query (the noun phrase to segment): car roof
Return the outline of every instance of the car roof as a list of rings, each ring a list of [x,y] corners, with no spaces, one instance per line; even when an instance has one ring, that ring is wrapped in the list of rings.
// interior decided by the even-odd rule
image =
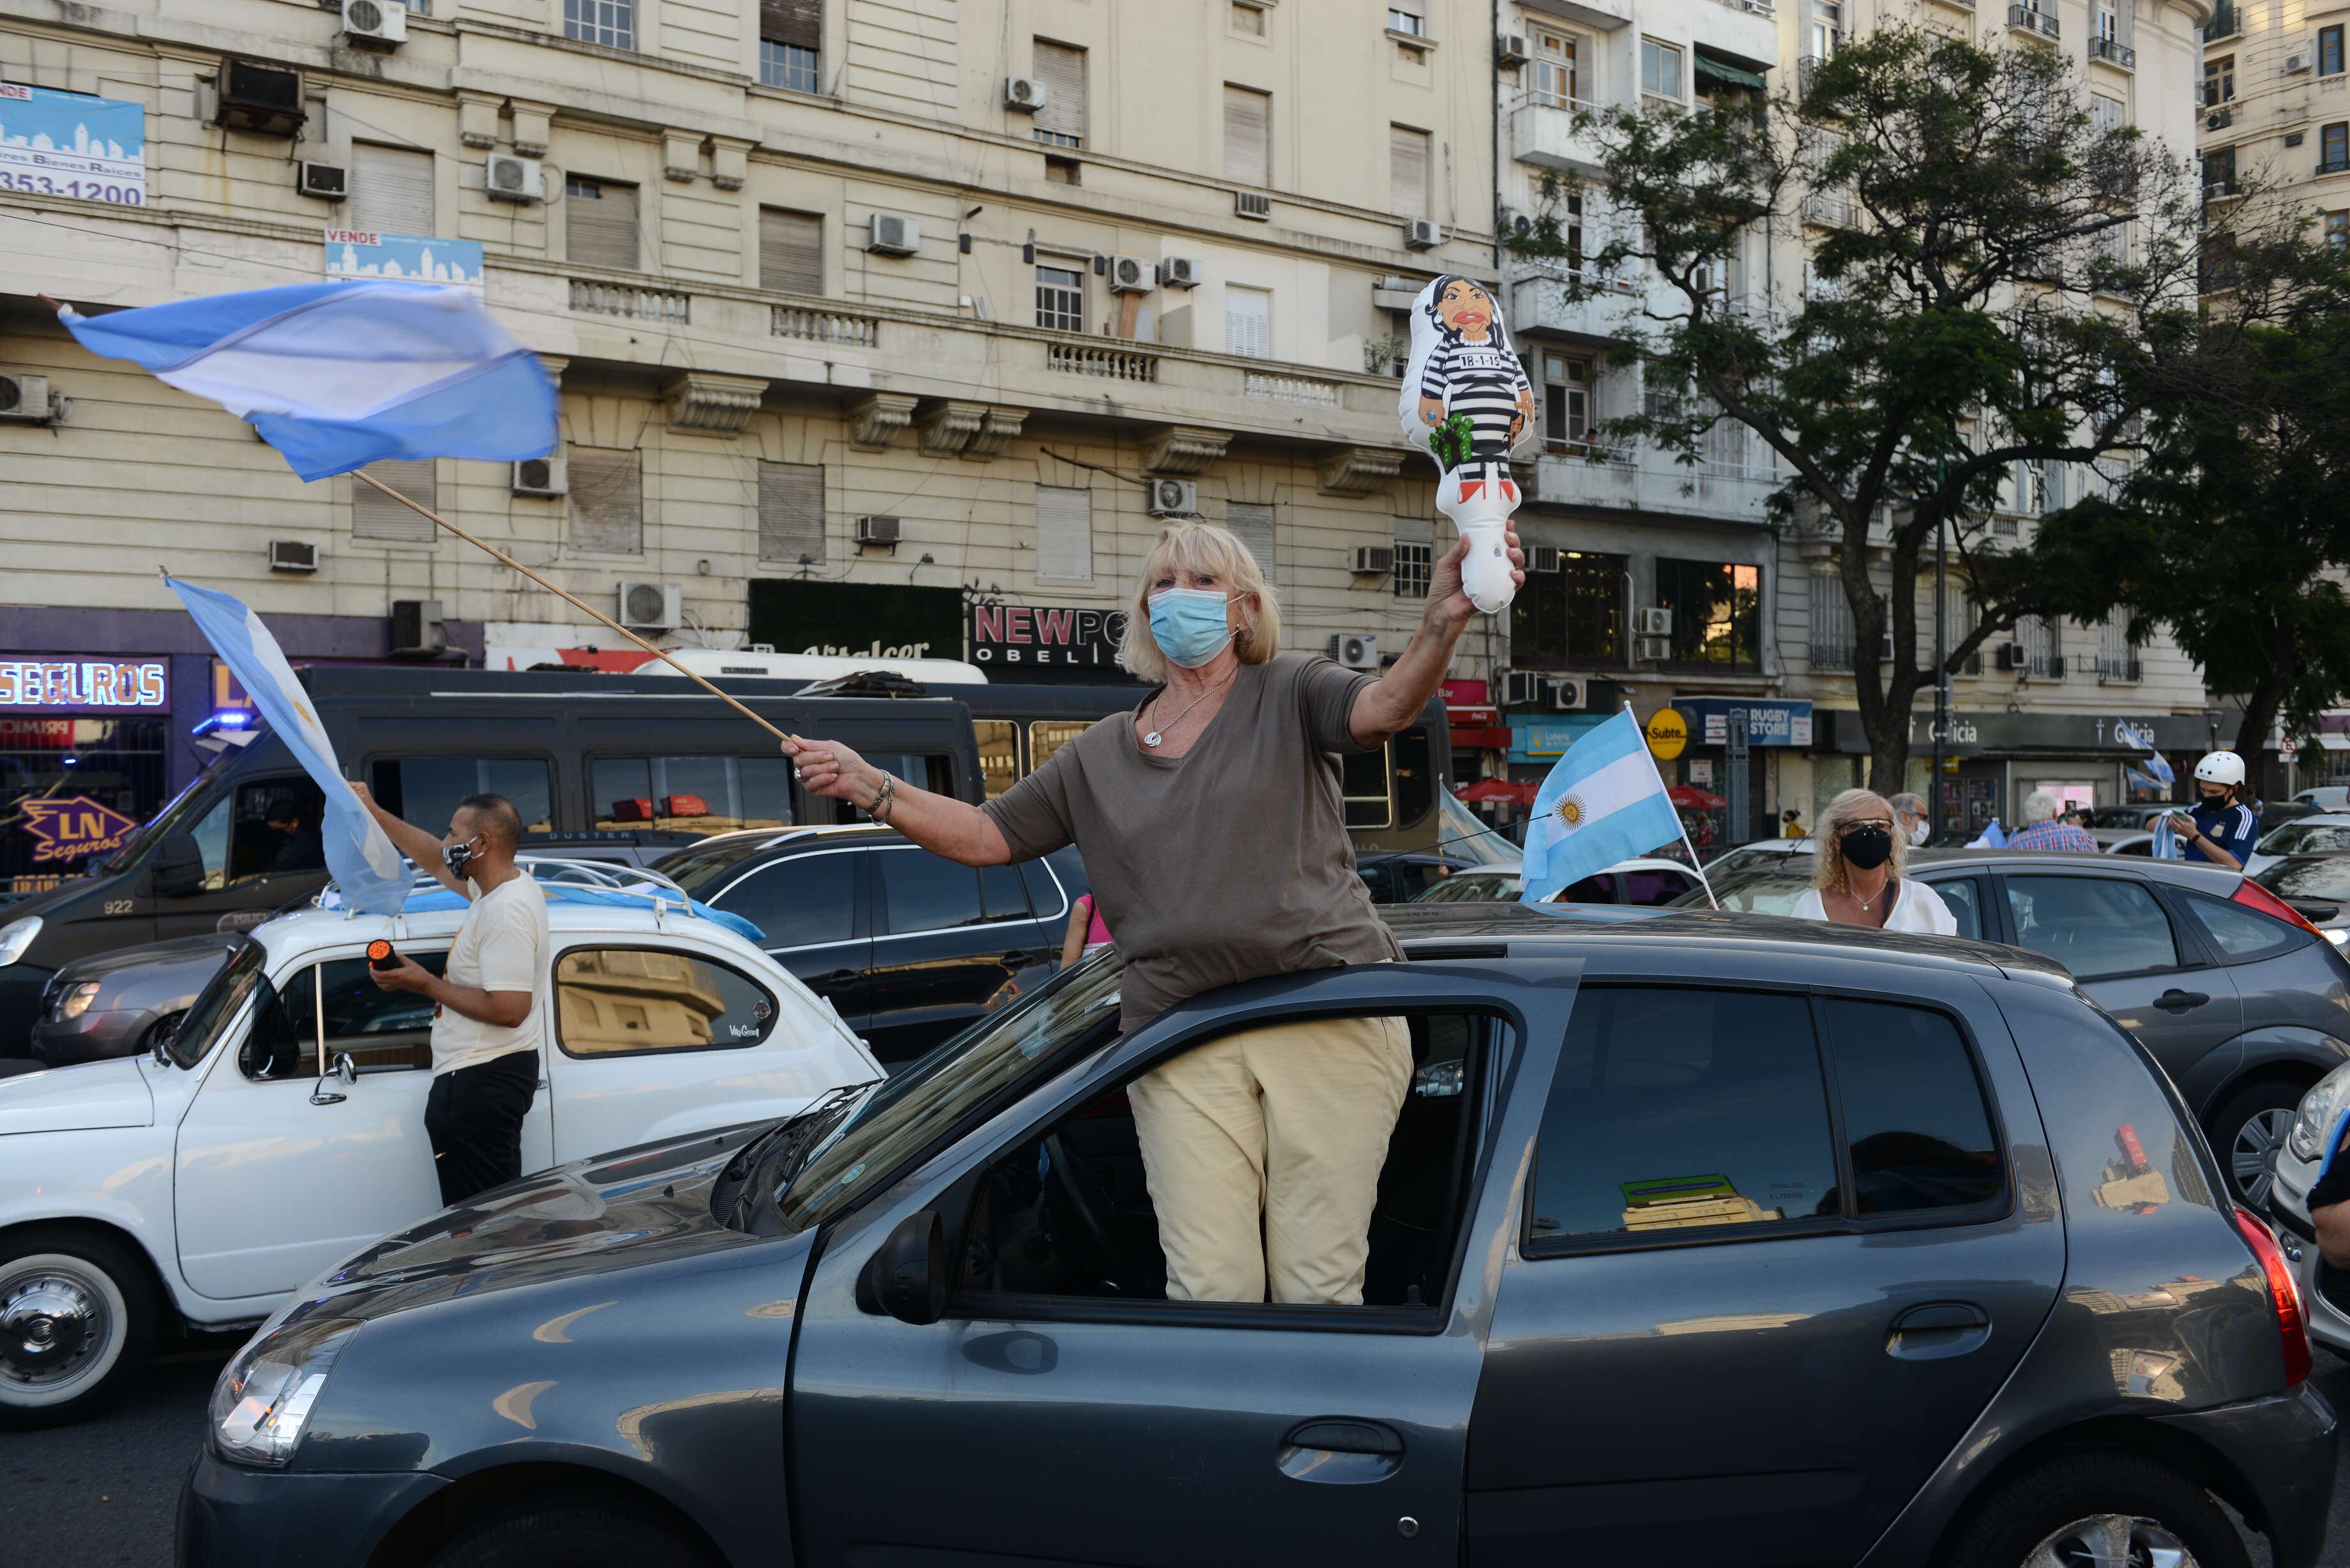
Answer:
[[[1951,848],[1913,850],[1907,859],[1912,872],[1946,871],[1971,867],[2033,873],[2141,876],[2225,897],[2234,890],[2242,874],[2208,864],[2061,851]],[[1788,876],[1789,869],[1781,866],[1754,866],[1731,873],[1742,879]]]
[[[454,935],[465,914],[462,909],[405,912],[395,916],[373,916],[338,909],[306,909],[270,919],[251,933],[276,959],[317,949],[365,942],[381,937],[397,944]],[[607,934],[636,938],[662,933],[716,938],[731,945],[750,949],[743,940],[715,921],[703,919],[673,899],[634,906],[549,899],[546,905],[549,929],[556,934]]]

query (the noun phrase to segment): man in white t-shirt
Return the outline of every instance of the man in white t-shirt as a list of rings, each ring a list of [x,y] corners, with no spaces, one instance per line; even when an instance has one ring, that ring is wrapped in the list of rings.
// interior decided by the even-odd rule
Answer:
[[[436,1003],[431,1035],[433,1079],[424,1118],[443,1202],[452,1206],[521,1176],[520,1133],[538,1085],[541,1016],[536,999],[551,946],[546,901],[535,880],[514,863],[522,821],[511,801],[491,793],[468,796],[455,807],[447,835],[439,839],[385,810],[359,785],[352,786],[401,852],[470,901],[441,977],[401,956],[391,968],[370,971],[378,986],[423,994]]]

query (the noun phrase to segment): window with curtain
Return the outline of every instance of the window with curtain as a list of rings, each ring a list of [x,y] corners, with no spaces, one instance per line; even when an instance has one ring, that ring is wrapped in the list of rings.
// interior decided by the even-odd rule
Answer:
[[[633,450],[601,449],[575,446],[568,448],[569,517],[567,542],[571,548],[588,553],[639,555],[643,551],[643,517],[640,453]]]
[[[1272,358],[1270,322],[1272,291],[1235,286],[1225,286],[1225,351],[1231,354],[1259,358]]]
[[[1084,144],[1087,124],[1087,50],[1036,38],[1033,44],[1033,71],[1045,89],[1045,105],[1032,117],[1032,132],[1036,141],[1049,145],[1080,149]]]
[[[1832,574],[1815,574],[1809,578],[1808,597],[1809,626],[1807,641],[1809,666],[1814,670],[1848,670],[1852,668],[1854,633],[1849,602],[1842,579]]]
[[[1094,576],[1091,548],[1090,492],[1082,488],[1036,485],[1035,505],[1036,548],[1035,577],[1040,581],[1090,582]]]
[[[567,177],[565,198],[567,261],[623,270],[637,270],[640,264],[638,221],[638,192],[636,187],[574,175]]]
[[[1425,598],[1429,592],[1432,567],[1434,534],[1433,524],[1428,519],[1396,518],[1394,524],[1395,563],[1393,576],[1394,597],[1408,598]]]
[[[634,48],[635,0],[564,0],[564,36],[571,39],[625,49]]]
[[[432,543],[436,527],[430,520],[370,486],[354,480],[352,483],[352,536],[391,542]],[[432,459],[379,461],[361,470],[421,504],[437,510],[436,464]]]
[[[759,213],[760,286],[766,289],[816,295],[824,293],[822,241],[825,223],[819,215],[764,207]]]
[[[759,558],[763,561],[806,565],[820,564],[825,558],[825,472],[822,465],[764,462],[758,462]]]
[[[1398,125],[1390,125],[1390,212],[1406,218],[1423,218],[1429,215],[1430,139],[1426,131]]]
[[[1274,508],[1272,504],[1229,502],[1226,508],[1225,526],[1249,549],[1265,580],[1270,583],[1274,580],[1275,534]]]
[[[1224,92],[1224,174],[1227,179],[1259,189],[1270,185],[1270,93],[1228,85]]]
[[[1035,268],[1035,325],[1043,328],[1068,331],[1084,331],[1084,274],[1080,269],[1065,264],[1040,262]]]
[[[762,85],[807,92],[819,91],[822,32],[822,0],[760,0],[759,13],[760,31],[759,74]]]
[[[436,234],[433,155],[429,152],[357,143],[352,147],[351,190],[347,207],[348,226],[354,229],[421,236]]]
[[[1658,604],[1672,610],[1671,662],[1737,670],[1759,670],[1761,617],[1760,566],[1679,560],[1660,557],[1656,562]]]

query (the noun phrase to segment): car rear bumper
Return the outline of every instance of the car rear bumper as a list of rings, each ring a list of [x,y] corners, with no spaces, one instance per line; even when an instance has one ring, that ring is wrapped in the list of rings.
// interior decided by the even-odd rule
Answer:
[[[393,1525],[448,1482],[432,1473],[324,1474],[256,1470],[227,1464],[206,1449],[182,1489],[177,1515],[175,1561],[179,1568],[253,1568],[257,1563],[305,1568],[359,1568],[368,1562]]]
[[[2335,1416],[2329,1403],[2313,1384],[2305,1383],[2290,1393],[2195,1412],[2156,1417],[2158,1423],[2194,1438],[2225,1458],[2251,1489],[2271,1543],[2273,1568],[2316,1568],[2323,1550],[2336,1472]]]

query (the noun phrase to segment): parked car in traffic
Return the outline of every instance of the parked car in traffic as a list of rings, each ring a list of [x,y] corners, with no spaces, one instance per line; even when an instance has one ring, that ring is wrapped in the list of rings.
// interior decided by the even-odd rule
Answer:
[[[2313,854],[2286,856],[2258,874],[2252,880],[2291,906],[2339,949],[2350,942],[2350,854]]]
[[[1913,1564],[2243,1563],[2232,1508],[2284,1568],[2316,1563],[2335,1468],[2333,1412],[2305,1381],[2311,1358],[2292,1279],[2269,1231],[2230,1203],[2211,1154],[2146,1054],[2046,960],[1956,941],[1696,913],[1425,906],[1387,909],[1409,961],[1312,971],[1197,996],[1121,1037],[1114,948],[888,1082],[772,1127],[660,1143],[525,1180],[359,1251],[310,1283],[224,1370],[178,1520],[184,1568],[269,1562],[299,1542],[306,1562],[662,1563],[823,1563],[1427,1565],[1534,1563]],[[1126,1085],[1170,1057],[1273,1021],[1312,1015],[1403,1017],[1415,1068],[1381,1175],[1359,1307],[1169,1301]]]
[[[216,1329],[259,1322],[325,1265],[440,1207],[423,1115],[431,1081],[430,1000],[376,987],[367,974],[366,945],[377,937],[438,973],[462,916],[454,908],[380,918],[308,909],[234,938],[234,952],[154,1053],[0,1079],[0,1427],[76,1419],[120,1393],[160,1339],[185,1328]],[[523,1130],[523,1165],[533,1170],[642,1141],[790,1114],[828,1091],[879,1077],[879,1065],[832,1011],[743,937],[671,901],[576,902],[608,890],[549,889],[553,952],[538,1001],[546,1023],[540,1089]],[[546,1212],[554,1235],[573,1217]]]
[[[2256,876],[2287,856],[2350,852],[2350,813],[2325,812],[2286,822],[2270,829],[2257,840],[2252,856],[2244,867],[2247,873]]]
[[[2311,805],[2322,811],[2333,813],[2350,812],[2350,786],[2335,784],[2312,787],[2299,791],[2292,798],[2297,804]]]
[[[2252,879],[2204,864],[2043,852],[1916,851],[1908,860],[1912,874],[1942,895],[1962,936],[2016,945],[2054,960],[2141,1041],[2174,1080],[2219,1150],[2236,1197],[2257,1208],[2264,1201],[2275,1158],[2303,1093],[2350,1055],[2350,961],[2295,910]],[[1808,884],[1813,862],[1806,857],[1779,871],[1716,880],[1723,909],[1787,914]],[[1681,909],[1702,905],[1702,893],[1679,900]]]
[[[1550,902],[1588,904],[1624,904],[1650,907],[1666,904],[1700,885],[1700,877],[1680,861],[1636,857],[1563,888]],[[1430,903],[1515,902],[1522,893],[1522,875],[1517,867],[1482,867],[1459,872],[1422,892],[1415,901]]]
[[[2328,1267],[2319,1251],[2308,1198],[2324,1162],[2327,1139],[2334,1134],[2345,1108],[2350,1108],[2350,1063],[2321,1078],[2302,1098],[2274,1163],[2274,1179],[2267,1196],[2266,1213],[2275,1223],[2307,1305],[2313,1339],[2341,1355],[2350,1355],[2350,1274]]]
[[[1361,855],[1357,857],[1357,871],[1369,891],[1374,903],[1405,903],[1420,898],[1458,873],[1471,867],[1475,862],[1440,854],[1393,852]]]
[[[1790,855],[1811,855],[1814,842],[1808,836],[1798,838],[1771,838],[1758,839],[1729,849],[1705,862],[1708,876],[1773,864]]]
[[[990,999],[1022,971],[1059,961],[1071,902],[1087,888],[1082,861],[1072,848],[1021,864],[975,868],[947,861],[886,828],[862,825],[737,833],[713,836],[666,858],[657,867],[702,903],[749,919],[764,932],[764,949],[832,1006],[888,1069],[911,1063],[984,1014]]]

